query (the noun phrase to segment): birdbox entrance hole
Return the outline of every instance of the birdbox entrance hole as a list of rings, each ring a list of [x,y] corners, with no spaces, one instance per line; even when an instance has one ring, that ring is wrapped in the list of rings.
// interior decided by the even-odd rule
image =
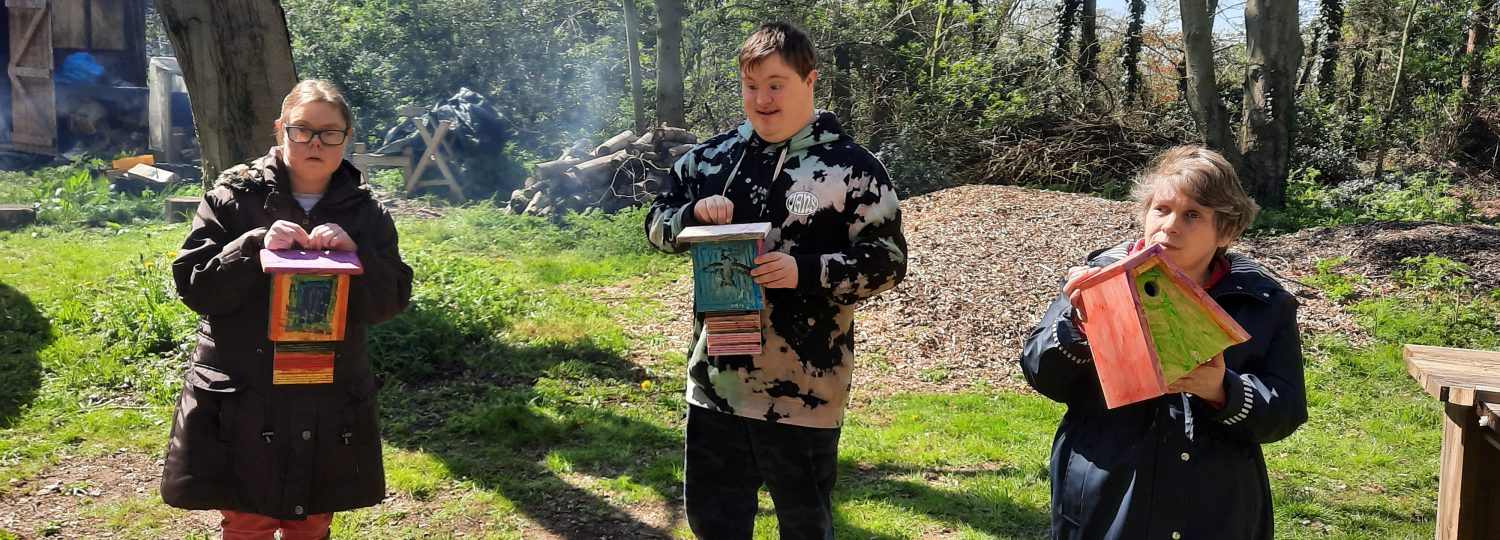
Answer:
[[[1158,295],[1158,288],[1156,282],[1153,280],[1147,280],[1142,283],[1143,292],[1148,296],[1155,297]]]

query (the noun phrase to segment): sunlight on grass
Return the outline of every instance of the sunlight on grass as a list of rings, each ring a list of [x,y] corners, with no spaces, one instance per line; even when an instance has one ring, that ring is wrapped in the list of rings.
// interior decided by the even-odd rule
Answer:
[[[477,207],[453,210],[446,219],[399,222],[404,254],[417,272],[412,308],[371,332],[371,352],[383,386],[380,393],[389,501],[377,507],[339,514],[334,538],[519,537],[564,533],[545,520],[562,503],[579,516],[614,516],[628,509],[680,517],[685,358],[660,331],[632,333],[633,325],[687,315],[668,312],[654,296],[687,273],[686,257],[654,254],[640,237],[638,213],[617,218],[571,218],[568,228]],[[0,494],[69,456],[75,459],[125,450],[156,459],[164,446],[194,321],[172,297],[166,267],[186,227],[145,224],[123,232],[34,227],[32,233],[0,233],[0,276],[45,319],[45,336],[0,333],[17,347],[32,347],[18,389],[35,393],[8,417],[0,435]],[[1446,312],[1405,313],[1424,302],[1398,298],[1391,303],[1351,306],[1382,341],[1362,349],[1335,338],[1307,336],[1310,421],[1289,440],[1266,446],[1280,538],[1430,538],[1436,494],[1440,409],[1406,376],[1396,341],[1412,336],[1484,345],[1497,338],[1479,331],[1443,327]],[[1063,407],[1038,396],[1002,391],[982,380],[958,395],[860,396],[843,431],[835,506],[838,536],[850,538],[1045,538],[1049,524],[1047,455]],[[91,508],[87,518],[105,520],[124,537],[171,536],[181,530],[180,517],[150,495]],[[860,369],[884,372],[896,361],[880,350],[861,350]],[[755,537],[776,537],[769,499],[763,492]],[[1447,303],[1453,309],[1489,309],[1490,304]],[[691,537],[678,519],[670,534]],[[633,361],[650,350],[649,368]]]
[[[450,471],[442,461],[429,454],[423,452],[399,449],[387,446],[383,453],[388,489],[395,493],[402,494],[417,500],[427,500],[443,485],[444,480],[451,477]]]

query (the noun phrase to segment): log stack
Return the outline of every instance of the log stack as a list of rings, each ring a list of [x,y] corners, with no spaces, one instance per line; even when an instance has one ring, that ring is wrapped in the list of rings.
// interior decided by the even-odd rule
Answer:
[[[657,191],[666,180],[671,166],[697,143],[697,137],[687,130],[664,125],[639,136],[631,130],[624,131],[596,145],[587,140],[581,140],[564,151],[558,159],[536,164],[521,188],[513,191],[506,208],[508,212],[553,218],[560,217],[570,211],[585,213],[597,211],[611,213],[640,204],[649,194]]]

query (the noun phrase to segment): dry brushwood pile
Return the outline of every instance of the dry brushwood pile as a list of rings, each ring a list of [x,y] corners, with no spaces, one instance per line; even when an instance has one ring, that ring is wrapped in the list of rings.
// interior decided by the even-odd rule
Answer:
[[[975,154],[986,157],[964,172],[965,177],[998,179],[1007,183],[1021,178],[1034,185],[1065,185],[1080,191],[1097,190],[1131,177],[1164,148],[1176,143],[1175,134],[1162,129],[1143,118],[1127,119],[1119,118],[1071,119],[1040,116],[1030,121],[1004,127],[985,134],[975,142],[983,151]]]
[[[506,207],[509,213],[559,218],[570,210],[581,214],[596,211],[613,213],[644,201],[649,193],[654,193],[665,180],[671,165],[697,143],[697,137],[687,130],[664,125],[638,137],[632,130],[626,130],[595,146],[585,139],[566,150],[558,159],[537,164],[521,189],[514,190]]]

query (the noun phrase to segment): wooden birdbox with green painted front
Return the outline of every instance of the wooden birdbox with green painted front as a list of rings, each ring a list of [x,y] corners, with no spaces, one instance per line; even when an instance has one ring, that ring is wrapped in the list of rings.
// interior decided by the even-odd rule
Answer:
[[[763,289],[749,274],[755,266],[754,260],[761,254],[763,240],[771,229],[771,223],[750,223],[685,228],[677,237],[677,242],[692,244],[695,311],[701,315],[701,343],[709,356],[761,354],[764,342],[762,328]]]
[[[1161,246],[1153,245],[1111,265],[1079,284],[1086,320],[1082,323],[1093,357],[1107,406],[1113,408],[1166,394],[1168,384],[1232,346],[1249,340],[1249,334],[1196,283],[1164,256]]]
[[[763,308],[762,287],[754,282],[749,272],[755,265],[753,260],[760,255],[761,243],[772,227],[770,223],[751,223],[708,226],[686,227],[677,237],[678,243],[691,243],[696,312],[739,312],[758,311]]]

